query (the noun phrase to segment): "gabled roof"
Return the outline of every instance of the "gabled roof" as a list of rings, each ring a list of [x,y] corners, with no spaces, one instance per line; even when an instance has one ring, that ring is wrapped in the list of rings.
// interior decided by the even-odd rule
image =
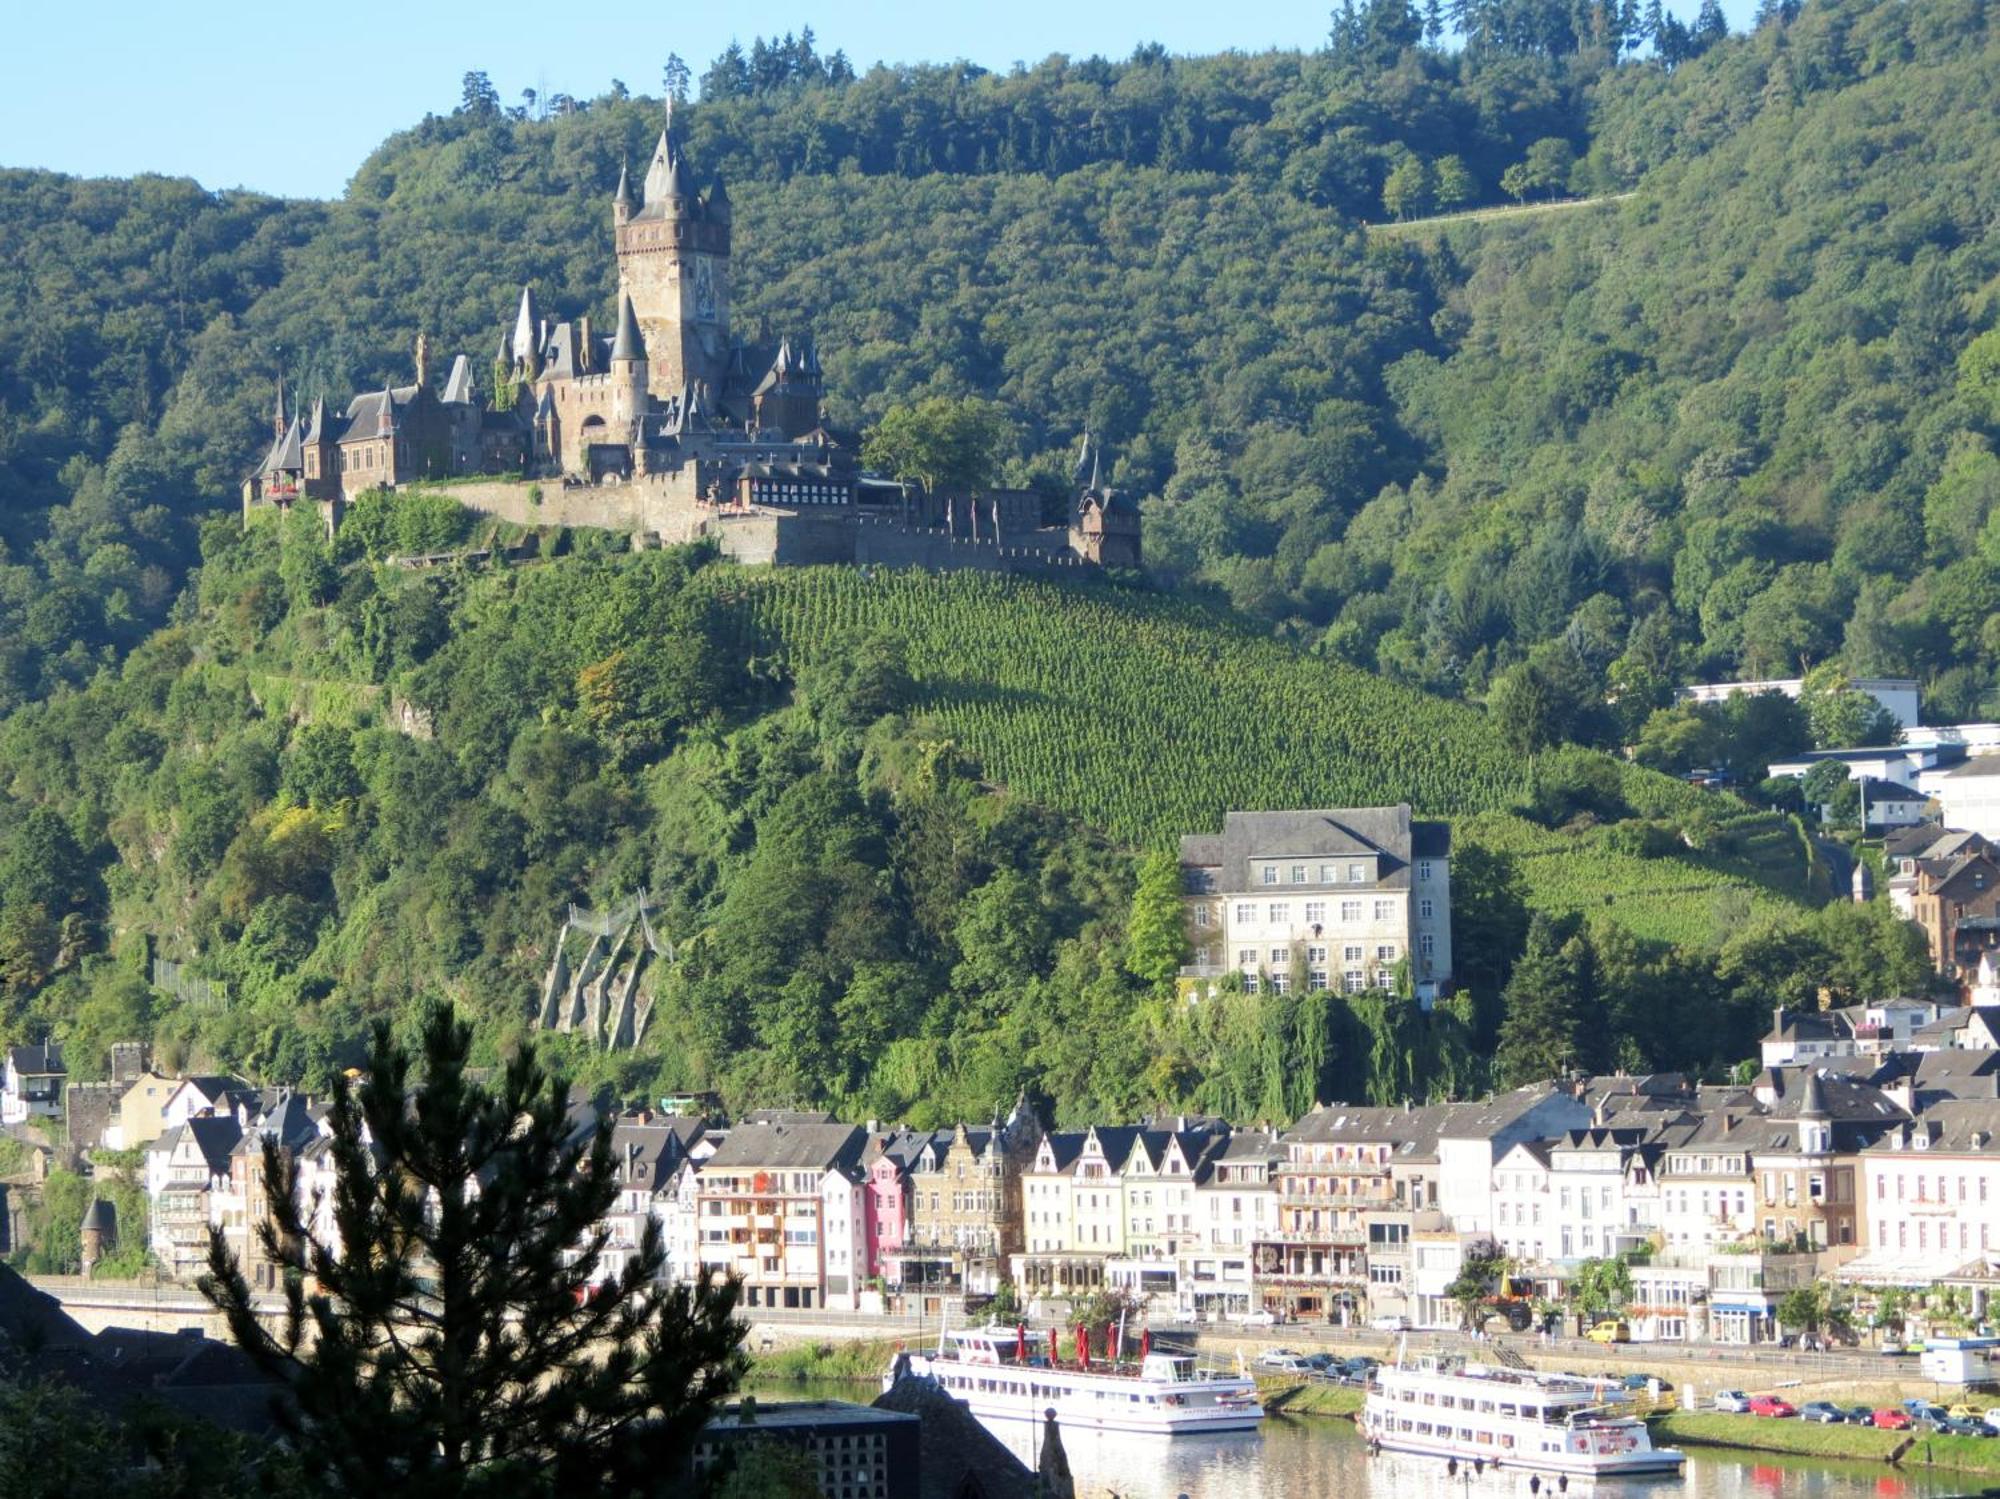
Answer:
[[[1806,1012],[1785,1010],[1775,1014],[1773,1029],[1763,1039],[1767,1043],[1810,1041],[1836,1041],[1853,1039],[1853,1026],[1840,1011]]]
[[[442,398],[444,402],[455,404],[470,404],[476,396],[472,371],[468,357],[462,353],[455,356],[447,379]]]
[[[241,1127],[232,1115],[204,1115],[194,1117],[160,1137],[150,1149],[168,1153],[176,1152],[184,1142],[198,1152],[212,1175],[222,1175],[228,1173],[230,1157],[243,1136]]]
[[[1380,859],[1378,883],[1392,887],[1408,886],[1408,862],[1415,857],[1447,857],[1449,850],[1449,828],[1446,824],[1415,821],[1408,804],[1382,807],[1260,812],[1234,811],[1226,812],[1221,835],[1191,835],[1181,839],[1181,864],[1223,869],[1226,888],[1236,876],[1248,880],[1248,866],[1253,859],[1331,859],[1367,855]]]

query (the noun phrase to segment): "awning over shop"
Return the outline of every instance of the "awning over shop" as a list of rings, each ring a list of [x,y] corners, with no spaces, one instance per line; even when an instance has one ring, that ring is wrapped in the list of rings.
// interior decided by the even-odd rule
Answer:
[[[1834,1272],[1834,1278],[1846,1284],[1878,1284],[1904,1286],[1928,1286],[1960,1267],[1955,1260],[1940,1260],[1934,1256],[1886,1251],[1871,1251],[1847,1262]]]

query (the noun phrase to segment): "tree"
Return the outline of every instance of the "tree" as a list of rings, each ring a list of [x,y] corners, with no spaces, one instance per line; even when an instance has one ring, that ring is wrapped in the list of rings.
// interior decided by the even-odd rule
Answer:
[[[1561,742],[1570,734],[1581,709],[1574,681],[1539,659],[1517,663],[1495,678],[1487,696],[1487,710],[1504,742],[1515,753],[1527,757]]]
[[[1623,1258],[1588,1258],[1579,1264],[1569,1283],[1569,1297],[1587,1317],[1596,1318],[1617,1312],[1630,1300],[1634,1289],[1629,1268]]]
[[[486,72],[475,70],[464,73],[462,83],[462,95],[459,112],[482,117],[496,116],[500,109],[500,94]]]
[[[661,1284],[664,1249],[652,1224],[620,1273],[593,1287],[618,1186],[608,1120],[580,1136],[570,1117],[568,1082],[543,1069],[532,1046],[522,1046],[493,1090],[467,1079],[472,1029],[439,1003],[421,1021],[422,1078],[412,1084],[413,1057],[378,1023],[365,1082],[337,1084],[331,1119],[332,1199],[325,1204],[303,1200],[297,1164],[267,1142],[262,1165],[273,1218],[259,1230],[266,1252],[287,1270],[285,1319],[274,1332],[260,1317],[240,1267],[219,1231],[212,1231],[203,1294],[225,1314],[237,1343],[287,1390],[278,1414],[316,1488],[325,1494],[436,1496],[581,1492],[650,1493],[686,1460],[696,1435],[743,1371],[736,1283]]]
[[[1890,743],[1900,729],[1895,717],[1872,696],[1855,688],[1841,665],[1829,661],[1807,672],[1798,698],[1811,729],[1814,746],[1826,750]]]
[[[679,104],[687,103],[692,76],[690,66],[676,53],[670,53],[663,68],[663,86],[667,96]]]
[[[1568,185],[1570,174],[1575,164],[1575,152],[1569,142],[1559,137],[1544,137],[1531,144],[1523,160],[1506,169],[1501,178],[1502,189],[1518,200],[1523,200],[1532,193],[1543,193],[1551,197]]]
[[[1445,1294],[1460,1306],[1464,1330],[1478,1332],[1492,1313],[1491,1301],[1501,1277],[1507,1273],[1510,1263],[1497,1244],[1489,1240],[1468,1245],[1463,1252],[1458,1276],[1445,1287]]]
[[[1170,850],[1156,850],[1142,858],[1127,933],[1127,968],[1136,976],[1160,987],[1172,982],[1187,954],[1188,944],[1185,931],[1179,860]]]
[[[932,396],[910,405],[892,407],[868,435],[863,446],[863,463],[901,479],[919,481],[932,494],[969,494],[991,485],[1000,447],[1007,434],[1007,424],[998,407],[981,399]]]
[[[1836,759],[1817,761],[1803,777],[1802,792],[1807,806],[1822,809],[1833,806],[1843,789],[1850,785],[1850,774],[1846,763]]]
[[[1426,213],[1432,206],[1435,191],[1431,170],[1421,157],[1409,155],[1388,174],[1382,193],[1383,206],[1394,218],[1401,220]]]
[[[1471,203],[1478,195],[1478,184],[1458,154],[1441,156],[1434,165],[1434,199],[1436,209],[1448,211]]]
[[[1594,987],[1594,959],[1585,933],[1567,935],[1547,917],[1538,914],[1531,922],[1525,950],[1513,970],[1503,995],[1504,1012],[1495,1059],[1496,1080],[1504,1087],[1514,1087],[1576,1070],[1595,1070],[1603,1061],[1602,1011]]]

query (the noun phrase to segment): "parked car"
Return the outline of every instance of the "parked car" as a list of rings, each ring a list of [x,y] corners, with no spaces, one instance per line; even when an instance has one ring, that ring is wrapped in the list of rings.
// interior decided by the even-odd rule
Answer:
[[[1866,1405],[1855,1405],[1848,1408],[1845,1413],[1848,1423],[1863,1426],[1873,1426],[1874,1409]]]
[[[1949,1413],[1945,1408],[1933,1402],[1921,1399],[1903,1401],[1903,1408],[1916,1420],[1939,1424],[1949,1419]]]
[[[1988,1436],[1992,1434],[1990,1429],[1980,1422],[1947,1416],[1944,1420],[1937,1423],[1939,1433],[1957,1436]]]
[[[1810,1401],[1799,1408],[1799,1415],[1802,1420],[1824,1424],[1844,1424],[1847,1420],[1847,1413],[1841,1408],[1829,1401]]]
[[[1910,1430],[1915,1422],[1907,1411],[1894,1408],[1883,1408],[1875,1410],[1870,1424],[1876,1428],[1887,1430]]]
[[[1750,1399],[1744,1392],[1737,1390],[1723,1390],[1716,1393],[1712,1401],[1712,1408],[1719,1412],[1744,1413],[1750,1410]]]
[[[1878,1350],[1881,1354],[1887,1356],[1901,1355],[1905,1350],[1900,1342],[1892,1339],[1883,1340]]]
[[[1389,1314],[1370,1319],[1368,1326],[1376,1331],[1401,1332],[1411,1330],[1408,1318],[1398,1314]]]
[[[1607,1319],[1600,1321],[1586,1332],[1585,1338],[1604,1345],[1630,1343],[1630,1328],[1625,1322],[1613,1319]]]
[[[1984,1409],[1961,1402],[1949,1406],[1948,1413],[1952,1419],[1977,1422],[1983,1421],[1987,1413]]]
[[[1630,1391],[1641,1391],[1647,1389],[1651,1383],[1657,1382],[1659,1390],[1663,1392],[1672,1390],[1674,1387],[1671,1381],[1647,1372],[1635,1372],[1624,1375],[1620,1382],[1624,1389]]]
[[[1338,1362],[1332,1354],[1322,1352],[1305,1355],[1301,1361],[1306,1369],[1315,1374],[1324,1375],[1337,1371],[1336,1366]]]
[[[1306,1372],[1307,1366],[1305,1356],[1289,1349],[1268,1349],[1258,1355],[1256,1362],[1259,1367],[1285,1372]]]
[[[1276,1315],[1266,1309],[1255,1311],[1231,1313],[1226,1314],[1226,1320],[1239,1325],[1268,1327],[1276,1325]]]
[[[1780,1397],[1772,1395],[1760,1395],[1751,1398],[1748,1404],[1748,1413],[1759,1416],[1778,1418],[1790,1418],[1799,1414],[1798,1408]]]

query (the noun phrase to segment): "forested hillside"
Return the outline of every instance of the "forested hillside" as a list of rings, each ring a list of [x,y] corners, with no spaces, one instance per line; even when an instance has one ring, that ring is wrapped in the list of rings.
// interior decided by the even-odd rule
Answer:
[[[1275,1114],[1315,1091],[1387,1097],[1570,1061],[1715,1068],[1739,1054],[1773,1002],[1920,981],[1904,938],[1850,908],[1806,909],[1826,888],[1790,824],[1551,743],[1621,746],[1668,770],[1865,734],[1865,714],[1694,716],[1666,705],[1690,676],[1823,668],[1920,675],[1933,716],[2000,716],[2000,331],[1994,327],[2000,48],[1976,0],[1775,3],[1752,35],[1646,26],[1638,8],[1489,0],[1459,6],[1466,45],[1447,49],[1420,7],[1370,0],[1312,54],[1051,60],[1003,77],[960,66],[857,70],[798,41],[716,61],[682,115],[697,168],[725,172],[736,211],[736,315],[815,331],[837,421],[860,428],[922,393],[985,395],[1011,419],[1010,481],[1051,480],[1088,421],[1143,504],[1152,594],[811,575],[752,577],[690,557],[565,558],[512,575],[416,579],[235,524],[235,484],[265,442],[278,369],[306,400],[406,379],[417,332],[484,362],[527,279],[552,310],[606,314],[613,282],[608,201],[621,161],[649,151],[662,106],[627,91],[512,110],[474,73],[463,106],[386,141],[335,203],[0,171],[0,525],[0,974],[8,1037],[57,1027],[89,1068],[103,1041],[138,1030],[188,1058],[321,1081],[370,1015],[437,988],[466,999],[495,1047],[521,1025],[555,911],[652,884],[690,948],[649,1048],[614,1065],[632,1080],[900,1108],[982,1109],[1026,1080],[1101,1113],[1158,1101]],[[1301,800],[1400,796],[1456,818],[1468,858],[1467,998],[1432,1023],[1392,997],[1229,1000],[1186,1015],[1157,999],[1166,967],[1128,853],[1239,803]],[[1461,205],[1620,192],[1616,204],[1384,236],[1368,225]],[[148,948],[228,987],[229,1005],[162,1004],[143,984]],[[400,701],[434,714],[434,739],[395,731]]]

